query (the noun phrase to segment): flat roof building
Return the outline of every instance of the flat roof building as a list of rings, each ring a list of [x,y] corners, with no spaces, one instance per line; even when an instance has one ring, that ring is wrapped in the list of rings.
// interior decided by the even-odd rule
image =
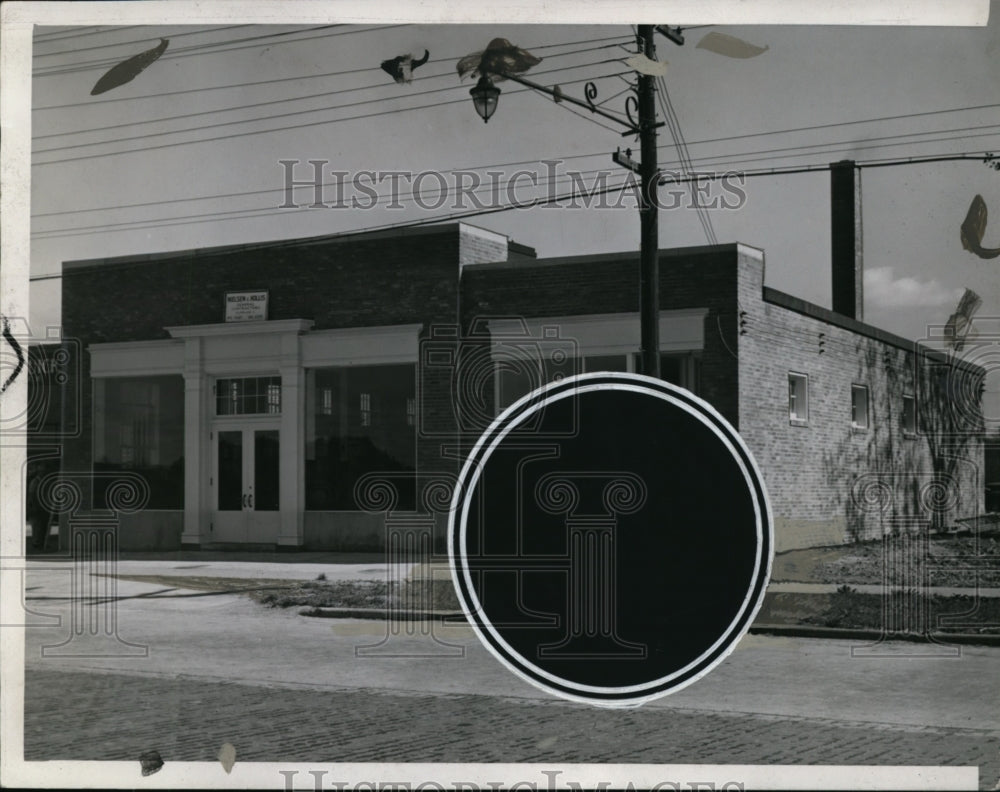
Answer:
[[[633,252],[547,259],[499,234],[460,223],[67,263],[63,271],[63,337],[78,351],[68,387],[78,401],[79,431],[63,439],[63,471],[91,471],[77,510],[105,510],[117,496],[115,476],[137,481],[139,507],[121,515],[118,546],[131,550],[230,547],[333,550],[382,549],[386,544],[386,512],[431,514],[438,539],[443,537],[446,503],[428,501],[426,481],[456,474],[465,451],[505,405],[552,378],[594,370],[636,371],[639,351],[638,253]],[[744,244],[727,244],[660,251],[660,351],[663,378],[700,395],[736,427],[757,459],[771,498],[778,550],[874,537],[910,525],[944,525],[982,512],[982,370],[860,322],[860,296],[851,302],[842,285],[836,313],[764,286],[764,254]]]

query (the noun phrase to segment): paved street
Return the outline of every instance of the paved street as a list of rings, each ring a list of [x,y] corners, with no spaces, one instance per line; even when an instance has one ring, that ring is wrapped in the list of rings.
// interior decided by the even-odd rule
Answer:
[[[145,751],[157,749],[165,761],[213,761],[220,745],[230,741],[243,761],[565,762],[891,764],[979,765],[982,788],[991,788],[1000,776],[1000,734],[998,730],[918,727],[748,713],[724,714],[669,707],[648,707],[635,710],[606,710],[570,703],[469,694],[408,694],[397,691],[294,688],[146,676],[31,670],[27,676],[26,759],[136,760]]]
[[[465,625],[437,627],[432,635],[426,622],[408,623],[387,638],[386,622],[305,618],[293,610],[267,609],[237,594],[217,595],[120,580],[116,607],[71,609],[66,599],[68,570],[38,568],[28,572],[30,627],[26,629],[25,750],[27,759],[135,759],[154,748],[168,761],[213,760],[223,741],[235,745],[241,761],[627,762],[668,763],[946,764],[979,766],[981,788],[990,789],[1000,780],[1000,716],[997,711],[1000,649],[964,645],[960,651],[902,643],[871,647],[848,641],[748,636],[720,667],[686,689],[638,709],[610,710],[558,701],[513,676],[486,652]],[[125,561],[131,574],[167,574],[166,565]],[[117,629],[118,639],[90,635],[88,618]],[[257,578],[286,578],[283,564],[254,568]],[[67,643],[74,624],[89,627]],[[365,576],[380,574],[378,565],[364,565]],[[186,574],[209,575],[202,567]],[[61,623],[42,626],[57,615]]]

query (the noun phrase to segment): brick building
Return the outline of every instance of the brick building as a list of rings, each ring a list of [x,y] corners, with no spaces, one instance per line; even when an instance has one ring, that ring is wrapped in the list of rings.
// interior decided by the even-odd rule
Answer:
[[[319,549],[375,549],[385,546],[386,513],[430,512],[422,482],[456,474],[463,450],[511,400],[555,376],[595,370],[636,371],[639,349],[637,253],[538,259],[532,249],[466,223],[68,263],[63,269],[63,333],[83,350],[76,370],[82,427],[63,441],[63,470],[93,472],[79,510],[108,509],[116,475],[140,481],[142,509],[121,515],[119,542],[123,549],[231,546]],[[902,524],[950,523],[982,512],[981,371],[860,322],[859,258],[848,250],[833,312],[764,287],[764,254],[741,243],[661,251],[660,333],[662,377],[701,395],[737,428],[758,460],[772,500],[778,549],[875,537]]]

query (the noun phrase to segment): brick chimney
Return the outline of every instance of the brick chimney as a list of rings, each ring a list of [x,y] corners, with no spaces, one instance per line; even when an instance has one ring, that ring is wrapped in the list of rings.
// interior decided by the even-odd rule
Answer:
[[[843,160],[830,165],[831,204],[831,259],[832,281],[832,310],[842,315],[863,321],[863,264],[861,182],[860,171],[852,160]]]

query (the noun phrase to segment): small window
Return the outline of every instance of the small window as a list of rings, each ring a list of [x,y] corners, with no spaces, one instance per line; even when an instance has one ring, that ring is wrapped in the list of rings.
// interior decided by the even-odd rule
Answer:
[[[788,396],[789,418],[793,423],[805,424],[808,420],[808,378],[805,374],[789,373],[788,378]]]
[[[902,426],[904,434],[909,435],[916,435],[917,431],[916,400],[914,396],[903,396],[902,403]]]
[[[281,380],[279,376],[268,376],[266,377],[231,378],[221,378],[217,380],[215,388],[216,404],[216,415],[221,416],[234,415],[281,414]]]
[[[852,385],[851,392],[851,418],[852,428],[856,429],[865,430],[869,428],[869,390],[867,386],[861,385]]]

